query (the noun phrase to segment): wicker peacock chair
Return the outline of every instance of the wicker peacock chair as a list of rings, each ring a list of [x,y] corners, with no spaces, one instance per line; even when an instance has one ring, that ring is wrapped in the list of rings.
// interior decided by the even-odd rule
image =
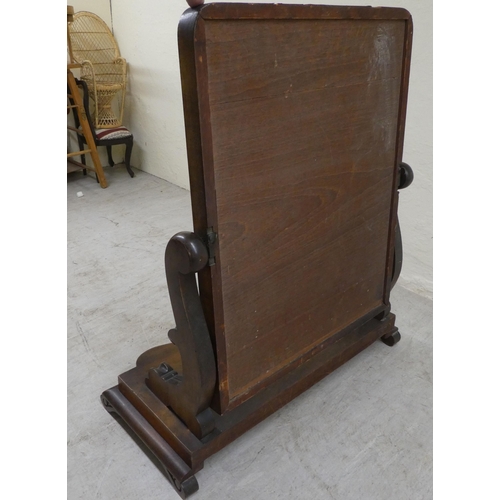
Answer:
[[[127,68],[125,59],[121,57],[118,47],[111,31],[102,19],[93,13],[83,11],[74,14],[72,23],[68,25],[71,48],[70,54],[74,62],[81,64],[81,74],[80,78],[86,82],[95,107],[93,119],[96,128],[114,128],[122,125],[127,73]],[[116,116],[112,108],[113,100],[120,91],[121,93],[118,116]]]

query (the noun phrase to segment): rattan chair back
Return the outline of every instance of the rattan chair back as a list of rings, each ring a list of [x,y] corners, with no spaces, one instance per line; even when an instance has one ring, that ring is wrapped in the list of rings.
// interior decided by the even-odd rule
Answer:
[[[100,17],[90,12],[83,11],[74,14],[72,22],[68,24],[72,61],[81,65],[81,79],[87,82],[90,94],[95,104],[94,120],[96,128],[107,128],[120,126],[122,122],[125,91],[127,74],[126,61],[122,58],[116,41],[110,29]],[[122,96],[118,118],[114,113],[111,107],[112,102],[116,94],[121,91]]]

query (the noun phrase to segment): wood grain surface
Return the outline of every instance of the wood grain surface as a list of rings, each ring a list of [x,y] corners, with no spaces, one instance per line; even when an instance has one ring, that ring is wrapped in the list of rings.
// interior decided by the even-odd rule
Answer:
[[[217,355],[219,412],[235,407],[250,397],[356,323],[374,316],[384,307],[388,267],[388,246],[395,223],[393,209],[398,155],[398,132],[404,72],[407,25],[401,9],[386,9],[387,19],[376,9],[349,11],[354,19],[343,19],[343,11],[329,20],[303,14],[300,19],[231,19],[221,4],[218,11],[205,6],[197,20],[195,34],[196,82],[202,155],[204,199],[203,217],[194,213],[195,221],[202,220],[218,234],[214,265],[201,281],[202,300],[213,309],[208,316]],[[363,12],[362,20],[351,13]]]

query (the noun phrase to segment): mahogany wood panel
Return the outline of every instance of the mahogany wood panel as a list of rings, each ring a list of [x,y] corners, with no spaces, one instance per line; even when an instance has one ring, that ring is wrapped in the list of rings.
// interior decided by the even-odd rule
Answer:
[[[217,357],[218,383],[214,407],[221,413],[237,406],[312,354],[327,339],[341,335],[346,328],[378,314],[388,303],[388,277],[392,267],[392,255],[388,249],[394,236],[397,165],[401,155],[401,101],[407,85],[405,53],[408,43],[408,16],[400,9],[369,9],[280,6],[214,4],[189,14],[180,30],[180,51],[192,50],[195,66],[183,69],[183,88],[192,184],[195,231],[202,236],[209,227],[219,235],[215,247],[215,265],[200,275],[200,292]],[[194,47],[182,39],[194,35]]]

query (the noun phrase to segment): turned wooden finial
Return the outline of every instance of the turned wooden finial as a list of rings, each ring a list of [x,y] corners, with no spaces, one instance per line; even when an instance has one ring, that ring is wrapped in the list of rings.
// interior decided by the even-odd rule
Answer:
[[[189,6],[192,8],[196,7],[200,5],[204,4],[204,0],[186,0]]]

